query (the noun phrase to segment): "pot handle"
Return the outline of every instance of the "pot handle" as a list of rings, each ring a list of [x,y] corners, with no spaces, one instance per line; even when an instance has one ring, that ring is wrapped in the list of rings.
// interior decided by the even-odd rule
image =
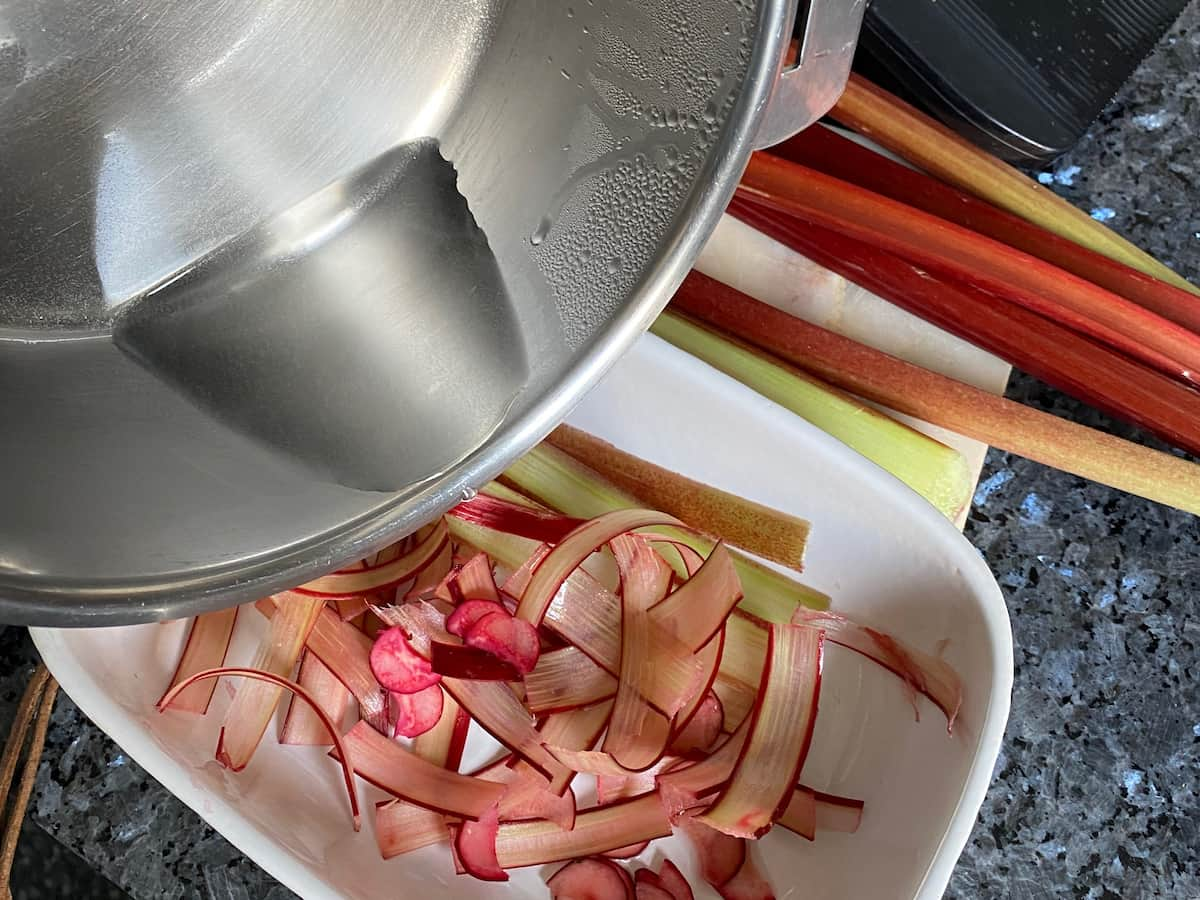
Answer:
[[[789,0],[794,11],[799,4],[807,7],[794,13],[803,17],[804,28],[795,65],[785,69],[780,60],[780,73],[773,88],[766,112],[753,141],[755,149],[771,146],[792,136],[817,121],[834,105],[844,89],[849,73],[867,0],[795,0]],[[788,42],[784,42],[783,54],[788,52]]]

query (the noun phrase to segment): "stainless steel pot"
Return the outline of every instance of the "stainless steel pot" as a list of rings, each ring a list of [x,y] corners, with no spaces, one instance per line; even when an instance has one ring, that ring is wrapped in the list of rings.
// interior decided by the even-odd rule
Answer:
[[[683,276],[728,200],[750,151],[795,132],[826,112],[844,85],[862,12],[862,0],[810,0],[799,67],[780,75],[796,6],[786,0],[373,0],[329,2],[310,0],[0,0],[0,622],[64,625],[122,624],[190,614],[246,600],[306,579],[384,544],[445,509],[543,436],[649,324]]]

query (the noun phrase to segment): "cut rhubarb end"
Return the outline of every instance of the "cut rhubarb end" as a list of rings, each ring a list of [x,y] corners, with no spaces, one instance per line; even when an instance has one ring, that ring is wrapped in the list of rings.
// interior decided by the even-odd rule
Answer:
[[[547,882],[553,900],[634,900],[634,890],[632,880],[618,865],[604,858],[586,858],[572,861],[553,875]]]
[[[865,805],[863,801],[814,791],[816,827],[820,830],[843,833],[856,833],[861,824]]]
[[[464,823],[459,827],[455,843],[458,858],[467,873],[480,880],[499,882],[507,881],[509,877],[506,871],[500,867],[496,857],[496,839],[499,827],[499,813],[497,807],[492,807],[477,821]]]
[[[428,732],[436,726],[442,715],[444,704],[444,693],[440,685],[436,684],[415,693],[389,693],[390,714],[394,717],[393,737],[415,738]]]
[[[414,650],[403,627],[393,626],[377,636],[369,657],[371,669],[379,683],[387,690],[394,693],[416,693],[438,684],[442,676],[433,671],[430,663]]]
[[[467,599],[459,605],[447,616],[445,626],[448,632],[462,638],[480,620],[489,615],[494,614],[508,615],[507,611],[502,604],[497,601],[478,599]]]

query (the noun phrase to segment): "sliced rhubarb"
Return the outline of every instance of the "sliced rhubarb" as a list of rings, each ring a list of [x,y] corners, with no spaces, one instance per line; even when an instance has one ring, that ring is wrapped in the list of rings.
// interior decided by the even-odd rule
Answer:
[[[464,637],[465,644],[487,651],[514,668],[523,676],[534,670],[540,653],[540,645],[536,627],[527,621],[517,618],[504,610],[484,616],[471,625]]]
[[[694,895],[691,887],[679,869],[670,859],[664,858],[660,867],[658,874],[661,886],[670,893],[674,900],[694,900]]]
[[[742,839],[722,833],[689,817],[683,817],[675,823],[693,846],[700,866],[701,876],[708,884],[718,890],[735,877],[744,865],[747,855],[746,842]]]
[[[516,615],[534,625],[540,625],[555,595],[566,580],[594,552],[616,537],[642,527],[683,524],[675,518],[659,512],[641,509],[618,509],[590,519],[567,535],[545,558],[533,573],[528,586],[521,597]]]
[[[488,601],[498,604],[500,599],[489,557],[483,553],[476,553],[456,573],[454,582],[463,601],[471,601],[475,600]]]
[[[414,754],[430,763],[455,771],[459,768],[470,724],[470,718],[452,696],[446,695],[443,699],[441,716],[433,728],[416,737],[412,743],[411,749]]]
[[[598,438],[567,425],[560,425],[547,439],[550,444],[564,451],[591,468],[618,487],[636,497],[641,504],[670,513],[697,530],[722,538],[753,553],[799,571],[811,525],[806,521],[693,480],[625,452]]]
[[[388,691],[398,693],[416,693],[439,683],[442,676],[433,671],[429,661],[411,647],[405,628],[393,626],[379,635],[374,644],[370,656],[371,668],[378,682]]]
[[[375,833],[378,846],[383,859],[390,859],[409,852],[449,840],[449,832],[443,814],[399,800],[388,800],[376,805]]]
[[[817,829],[843,833],[855,833],[861,825],[864,807],[864,801],[814,791]]]
[[[465,636],[472,626],[482,618],[493,613],[507,615],[507,609],[497,600],[475,599],[466,599],[461,603],[447,616],[445,626],[448,632],[461,638]]]
[[[543,443],[522,456],[505,471],[504,478],[553,508],[578,516],[595,516],[612,510],[638,506],[637,499],[608,483],[591,469],[557,448]],[[769,621],[787,621],[797,603],[824,609],[830,603],[827,596],[781,573],[734,553],[735,562],[745,593],[742,607]],[[710,553],[714,543],[710,537],[678,530],[670,535],[683,540],[703,555]]]
[[[1066,238],[1195,294],[1196,289],[1171,269],[1052,192],[903,101],[857,75],[852,75],[831,116],[937,177]]]
[[[718,890],[724,900],[775,900],[774,889],[761,873],[754,861],[751,849],[747,846],[745,858],[742,865],[734,877],[721,886]]]
[[[725,640],[725,629],[723,629],[696,653],[696,657],[701,663],[702,687],[690,701],[678,712],[672,725],[672,743],[676,742],[685,729],[689,727],[710,695],[716,702],[721,716],[719,727],[723,729],[726,716],[723,704],[714,690],[722,657]]]
[[[602,855],[610,859],[624,860],[634,858],[646,850],[650,843],[649,840],[636,843],[604,852]]]
[[[404,555],[381,564],[359,569],[335,572],[317,579],[296,589],[298,593],[328,598],[341,598],[371,593],[397,586],[417,575],[437,559],[448,537],[444,524],[439,520],[424,539]]]
[[[750,732],[730,781],[713,805],[698,817],[698,821],[727,834],[739,837],[756,838],[767,831],[786,806],[805,760],[811,743],[818,705],[824,636],[822,631],[802,625],[771,625],[757,708],[752,715]]]
[[[202,614],[192,620],[184,647],[168,690],[196,672],[217,668],[223,666],[237,616],[237,606],[226,609]],[[194,684],[189,690],[176,697],[172,707],[177,710],[202,714],[207,712],[216,684],[216,680]]]
[[[541,653],[536,667],[525,677],[526,703],[532,712],[539,715],[581,707],[616,696],[617,680],[574,646]]]
[[[434,673],[459,679],[513,682],[521,681],[522,675],[512,664],[485,649],[479,647],[439,642],[431,643],[430,664]]]
[[[556,544],[583,522],[558,513],[545,512],[494,497],[485,492],[451,509],[449,515],[467,522],[542,542]]]
[[[227,710],[218,740],[216,759],[222,765],[235,772],[243,769],[250,760],[273,716],[284,687],[268,678],[259,678],[240,684],[233,701]],[[322,599],[285,591],[273,597],[276,609],[249,669],[285,679],[292,675],[308,635],[324,606]]]
[[[306,640],[306,646],[309,652],[318,657],[355,697],[361,717],[381,731],[386,730],[386,697],[370,666],[371,640],[351,623],[340,621],[334,612],[326,608],[320,612]]]
[[[475,878],[486,881],[508,881],[508,874],[500,866],[496,857],[496,838],[499,827],[499,812],[497,807],[492,807],[476,821],[465,822],[459,827],[455,841],[455,848],[458,858],[467,872]]]
[[[650,609],[664,597],[670,586],[670,572],[643,538],[623,533],[610,541],[621,577],[622,621],[622,653],[617,695],[603,748],[624,769],[638,771],[653,765],[663,754],[670,736],[671,723],[668,717],[652,707],[645,697],[644,685],[653,680],[656,658],[652,653],[649,639]],[[681,698],[681,704],[691,698]]]
[[[394,721],[393,735],[398,737],[415,738],[428,732],[436,726],[442,715],[444,704],[444,692],[440,686],[436,684],[414,693],[390,693],[388,701],[390,714]]]
[[[686,726],[673,737],[669,749],[675,755],[686,755],[691,753],[708,751],[720,736],[724,721],[724,714],[721,702],[715,693],[708,692],[703,697],[694,714]]]
[[[207,680],[215,680],[225,676],[234,676],[249,679],[254,683],[264,683],[280,690],[290,690],[294,696],[302,698],[325,725],[338,758],[341,763],[345,785],[348,793],[354,830],[358,831],[360,827],[360,815],[357,791],[353,780],[354,764],[357,760],[347,740],[340,736],[340,729],[329,718],[316,700],[300,685],[274,673],[250,668],[236,667],[222,667],[192,674],[169,690],[158,702],[157,707],[161,713],[169,709],[177,697],[191,685]]]
[[[612,701],[604,701],[594,705],[552,714],[542,722],[539,731],[544,741],[555,746],[573,749],[588,749],[594,746],[607,725],[612,712]],[[550,789],[556,793],[563,793],[573,780],[575,773],[568,769],[560,769],[551,779]]]
[[[579,813],[573,829],[567,831],[550,822],[538,821],[505,823],[501,825],[497,839],[497,855],[501,866],[507,869],[578,858],[669,835],[672,827],[657,797],[651,795]]]
[[[675,305],[738,337],[751,342],[854,393],[897,410],[1063,470],[1190,511],[1200,510],[1200,479],[1193,464],[990,394],[908,363],[793,317],[693,272],[674,299]],[[893,257],[899,277],[906,272],[923,284],[903,293],[921,305],[912,310],[1011,360],[1038,377],[1118,417],[1139,423],[1177,446],[1200,448],[1200,394],[1106,351],[1029,313],[1023,326],[1022,309],[998,310],[983,304],[973,311],[949,312],[955,319],[938,318],[950,307],[940,306],[930,315],[945,285],[918,275]],[[834,265],[862,263],[849,277],[864,280],[884,277],[885,267],[867,261],[876,251],[854,243],[821,262]],[[981,343],[978,332],[958,330],[956,324],[1005,340],[1004,344]],[[865,285],[889,297],[881,284]]]
[[[721,542],[713,547],[700,569],[678,588],[653,607],[650,613],[651,621],[667,630],[694,652],[700,650],[721,628],[742,597],[742,587],[728,550]]]
[[[778,819],[778,824],[783,827],[810,841],[815,840],[817,826],[816,821],[816,801],[814,792],[809,788],[802,786],[797,786],[794,790],[785,809]]]
[[[427,566],[417,573],[403,598],[394,598],[400,600],[409,601],[417,599],[423,599],[433,592],[451,570],[453,559],[453,549],[451,541],[446,541],[431,562]]]
[[[770,153],[818,170],[955,223],[1054,264],[1130,300],[1200,334],[1200,304],[1194,293],[1092,250],[872,150],[825,127],[813,127],[770,149]]]
[[[798,610],[792,622],[825,630],[827,640],[860,653],[890,671],[902,680],[913,694],[923,694],[942,710],[947,719],[947,730],[951,731],[963,699],[963,688],[961,679],[956,671],[942,659],[906,645],[891,636],[872,628],[858,624],[837,613]]]
[[[349,621],[356,618],[367,610],[369,606],[366,596],[356,596],[336,599],[332,601],[337,614],[342,621]]]
[[[442,678],[442,685],[483,729],[512,751],[531,763],[547,776],[553,778],[560,773],[562,766],[542,745],[543,738],[535,727],[530,713],[509,687],[503,683],[450,678]],[[409,646],[422,657],[429,656],[434,641],[449,643],[455,639],[445,631],[443,616],[434,608],[423,601],[398,607],[380,608],[377,613],[409,635]]]
[[[751,159],[738,190],[740,196],[894,253],[926,270],[969,284],[1042,315],[1187,383],[1200,378],[1200,336],[1092,283],[1048,263],[962,227],[837,179],[781,159],[758,154]]]
[[[314,653],[308,652],[302,656],[297,681],[310,695],[332,723],[341,723],[351,698],[351,694],[332,671]],[[289,704],[279,738],[280,744],[326,746],[332,743],[323,721],[306,702],[293,697]]]
[[[619,866],[604,858],[576,859],[556,872],[547,882],[553,900],[634,900],[634,888],[631,878]]]
[[[401,799],[441,813],[476,820],[499,802],[504,790],[503,785],[459,774],[425,761],[396,742],[380,734],[364,722],[359,722],[341,739],[343,746],[330,752],[338,760],[348,754],[355,772],[366,781]]]

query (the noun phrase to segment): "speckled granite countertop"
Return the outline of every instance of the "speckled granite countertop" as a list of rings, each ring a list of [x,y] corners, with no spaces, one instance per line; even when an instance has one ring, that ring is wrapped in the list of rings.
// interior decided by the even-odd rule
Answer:
[[[1010,724],[991,791],[947,896],[958,898],[1200,898],[1200,521],[998,452],[990,453],[966,531],[995,571],[1009,603],[1016,637],[1016,680]],[[64,697],[58,703],[30,817],[135,899],[194,898],[277,900],[291,896],[139,770]],[[1042,180],[1194,279],[1200,275],[1200,9],[1195,3],[1075,151],[1041,176]],[[70,864],[45,865],[54,850],[29,844],[18,864],[17,898],[109,895],[99,883],[70,880]],[[8,721],[34,652],[22,631],[8,628],[0,636],[0,724]],[[1138,436],[1018,373],[1008,391],[1012,398],[1094,425]]]

